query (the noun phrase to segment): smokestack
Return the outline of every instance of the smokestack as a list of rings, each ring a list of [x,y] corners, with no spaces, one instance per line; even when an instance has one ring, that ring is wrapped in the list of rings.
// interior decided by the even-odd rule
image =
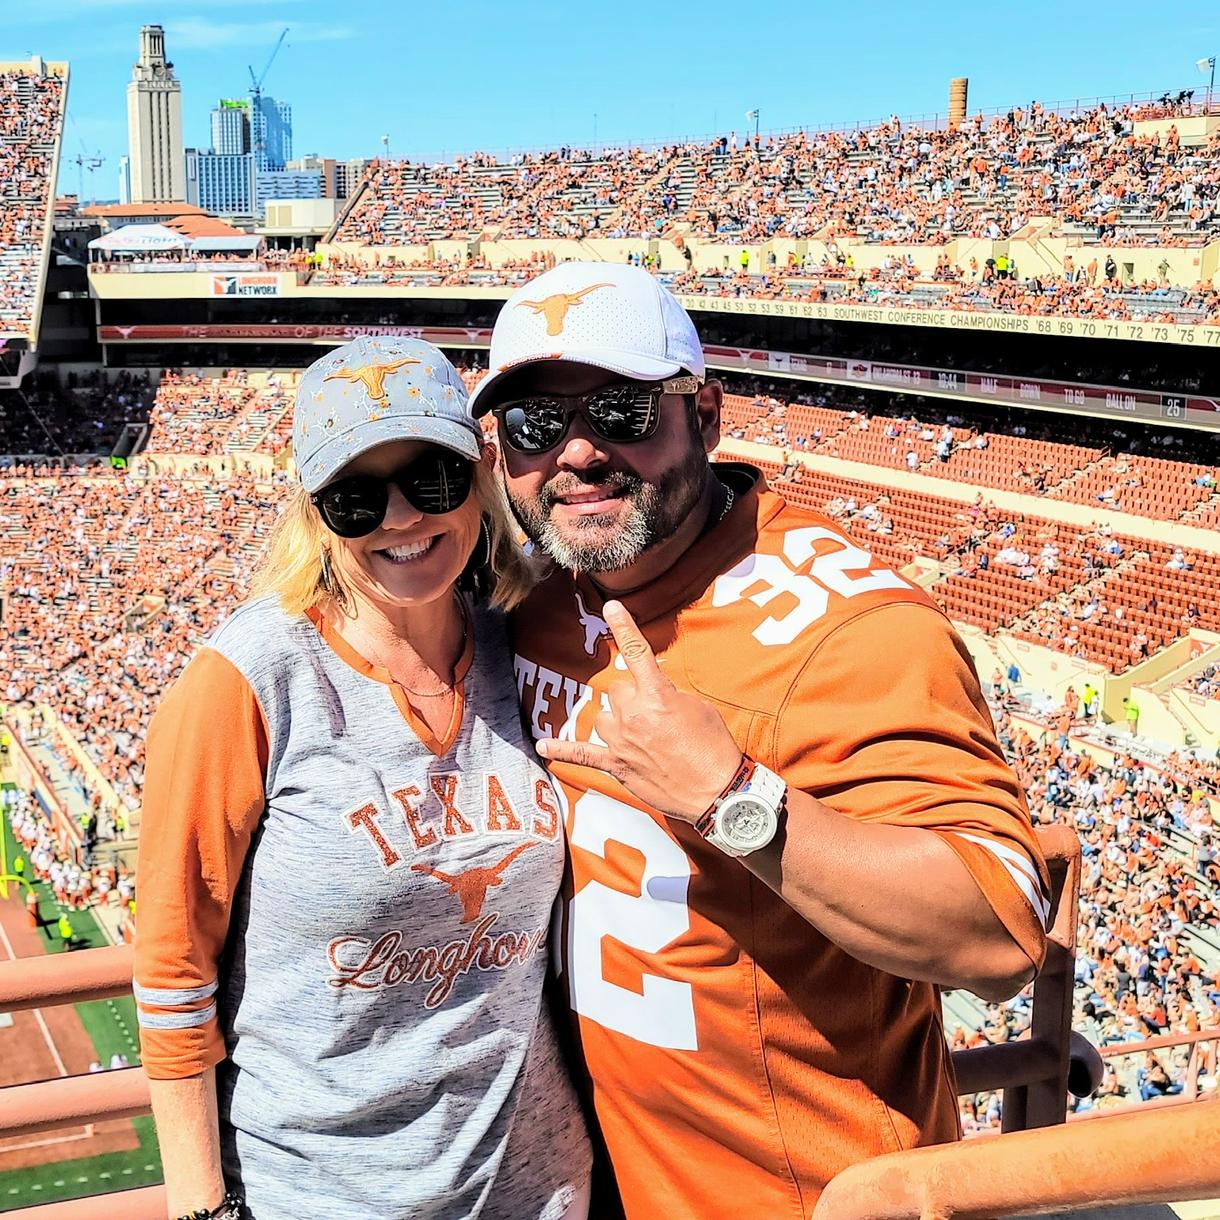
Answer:
[[[951,79],[949,89],[949,130],[956,130],[965,119],[967,111],[968,85],[968,78],[960,77]]]

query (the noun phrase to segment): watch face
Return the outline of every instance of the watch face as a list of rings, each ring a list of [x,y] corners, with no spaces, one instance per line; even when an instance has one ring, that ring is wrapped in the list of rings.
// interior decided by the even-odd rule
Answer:
[[[770,805],[746,795],[728,799],[722,806],[717,817],[717,832],[736,850],[750,852],[767,845],[774,836],[777,826],[777,814]]]

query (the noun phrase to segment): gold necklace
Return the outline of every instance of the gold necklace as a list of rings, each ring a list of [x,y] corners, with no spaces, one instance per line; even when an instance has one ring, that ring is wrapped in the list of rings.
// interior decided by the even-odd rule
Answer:
[[[452,683],[448,685],[443,684],[439,691],[428,692],[415,690],[391,674],[391,678],[395,685],[408,694],[421,698],[438,698],[452,693],[468,672],[473,655],[466,659],[466,665],[462,667],[462,658],[465,654],[469,635],[470,623],[465,601],[461,594],[454,592],[462,617],[463,628],[462,635],[462,645]]]
[[[717,520],[717,524],[726,517],[734,504],[735,496],[734,490],[729,486],[722,482],[722,486],[725,488],[727,495]]]

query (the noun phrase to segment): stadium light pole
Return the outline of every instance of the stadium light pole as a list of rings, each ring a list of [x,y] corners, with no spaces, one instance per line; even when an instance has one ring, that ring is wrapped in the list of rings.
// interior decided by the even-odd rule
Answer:
[[[1216,56],[1201,58],[1195,62],[1199,72],[1209,73],[1209,81],[1205,114],[1210,115],[1214,85],[1216,61]]]
[[[380,137],[380,142],[382,143],[384,152],[383,158],[388,164],[390,153],[389,145],[390,143],[390,137],[387,132]]]

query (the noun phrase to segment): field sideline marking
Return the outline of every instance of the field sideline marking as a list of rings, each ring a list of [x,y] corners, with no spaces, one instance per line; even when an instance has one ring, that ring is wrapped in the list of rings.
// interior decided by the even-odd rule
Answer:
[[[56,1064],[61,1077],[65,1077],[69,1074],[52,1037],[44,1018],[41,1009],[32,1009],[34,1016],[40,1028],[47,1046]],[[17,960],[17,956],[2,924],[0,924],[0,935],[9,960]]]
[[[92,1138],[92,1132],[87,1130],[79,1134],[62,1136],[7,1146],[0,1148],[0,1156],[16,1151],[53,1146]],[[6,1170],[3,1172],[23,1172],[24,1168],[16,1170]]]

